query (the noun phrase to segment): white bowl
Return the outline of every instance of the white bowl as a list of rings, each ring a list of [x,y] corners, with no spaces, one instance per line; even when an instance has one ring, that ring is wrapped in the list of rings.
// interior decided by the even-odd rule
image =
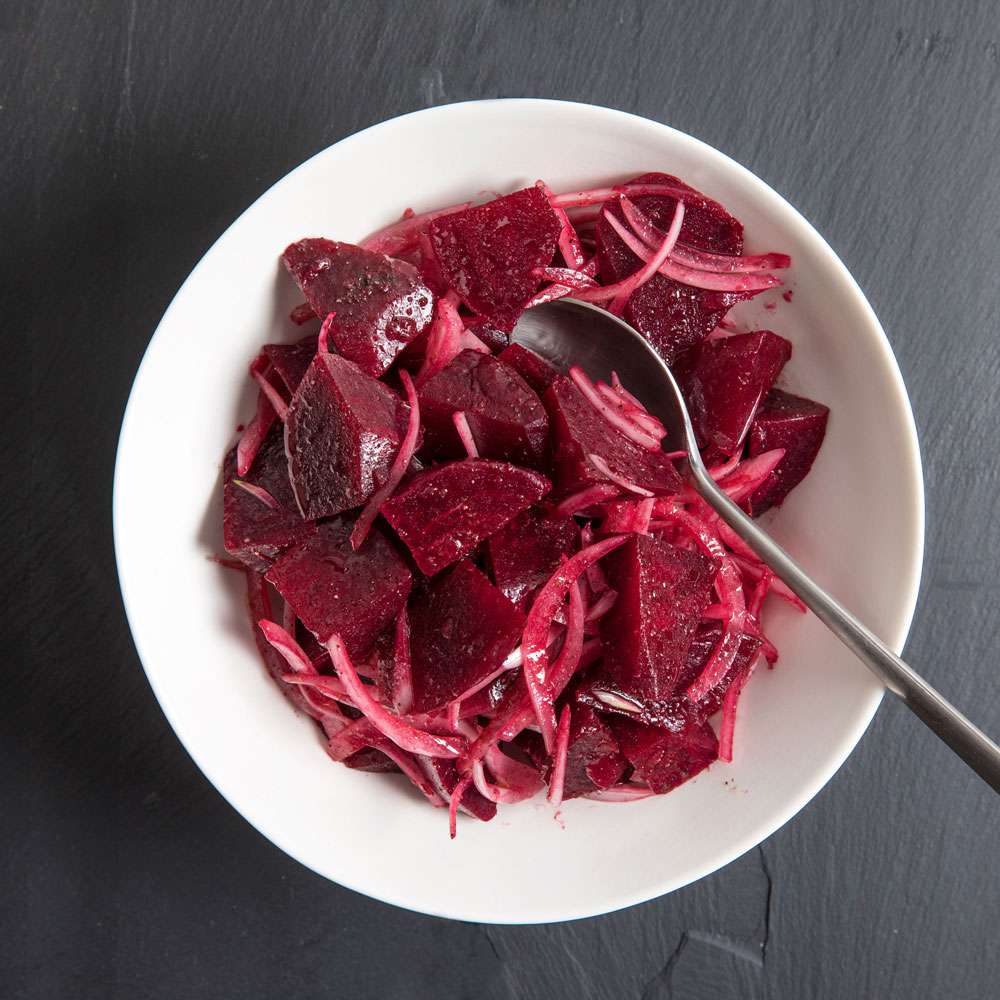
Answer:
[[[833,251],[795,209],[746,169],[698,140],[658,123],[604,108],[543,100],[502,100],[450,105],[406,115],[353,135],[306,161],[262,196],[225,232],[191,273],[163,317],[138,371],[123,422],[115,476],[115,542],[122,592],[135,643],[156,696],[180,740],[210,781],[266,838],[319,874],[378,899],[431,914],[475,921],[525,923],[586,917],[650,899],[709,874],[758,844],[802,808],[839,768],[866,729],[883,689],[817,621],[770,602],[766,622],[782,653],[777,669],[757,671],[741,702],[734,764],[720,764],[669,795],[623,806],[576,800],[564,805],[559,823],[544,802],[505,807],[491,824],[461,820],[458,839],[450,843],[443,812],[431,809],[398,778],[355,772],[327,760],[311,722],[293,712],[261,668],[247,623],[241,577],[206,558],[221,549],[220,459],[254,405],[245,367],[260,343],[302,335],[285,317],[298,298],[277,260],[283,246],[304,235],[356,240],[411,206],[418,210],[449,204],[486,189],[511,190],[543,178],[556,189],[571,189],[654,169],[673,173],[720,201],[746,224],[748,249],[791,252],[793,302],[765,312],[762,297],[740,308],[736,317],[778,330],[796,345],[782,383],[832,406],[829,433],[813,472],[772,521],[774,533],[808,569],[897,650],[903,646],[916,601],[922,556],[923,498],[918,446],[910,407],[891,348],[867,300]]]

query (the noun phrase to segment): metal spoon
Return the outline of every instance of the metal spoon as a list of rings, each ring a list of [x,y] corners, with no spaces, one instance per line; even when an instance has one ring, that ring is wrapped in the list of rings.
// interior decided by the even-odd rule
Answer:
[[[1000,748],[889,649],[879,638],[812,580],[780,546],[717,487],[703,463],[683,397],[668,367],[639,333],[622,320],[598,306],[566,298],[533,308],[521,316],[512,338],[563,370],[576,363],[592,378],[609,379],[613,369],[627,386],[665,426],[672,447],[686,449],[693,486],[720,516],[863,663],[994,790],[1000,792]]]

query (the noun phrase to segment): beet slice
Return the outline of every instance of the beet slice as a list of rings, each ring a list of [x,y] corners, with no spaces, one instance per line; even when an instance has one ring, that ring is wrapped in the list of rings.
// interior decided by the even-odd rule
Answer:
[[[695,429],[703,443],[714,446],[727,455],[734,455],[742,446],[758,407],[792,353],[792,346],[787,340],[770,331],[764,330],[705,342],[699,349],[692,368],[683,382],[683,388]]]
[[[434,581],[412,601],[409,611],[413,694],[412,712],[421,713],[437,710],[482,684],[498,671],[516,645],[524,626],[525,617],[470,561],[464,561]]]
[[[620,751],[617,741],[609,728],[589,706],[576,702],[572,704],[568,751],[562,799],[574,798],[601,789],[610,787],[620,780],[629,763]]]
[[[558,370],[534,352],[518,343],[513,343],[497,356],[498,360],[518,372],[524,380],[537,394],[542,395],[559,376]]]
[[[702,613],[711,601],[711,588],[716,568],[712,560],[698,552],[678,547],[650,536],[634,535],[603,562],[611,587],[619,593],[615,604],[601,621],[601,634],[605,651],[602,672],[614,685],[614,690],[654,711],[668,701],[674,693]]]
[[[227,552],[255,569],[265,570],[280,553],[312,532],[314,527],[311,522],[304,521],[299,513],[289,481],[281,426],[277,425],[271,429],[242,481],[266,491],[277,505],[276,509],[236,484],[236,448],[229,451],[224,464],[223,525],[224,546]]]
[[[399,766],[375,747],[365,747],[344,759],[343,763],[349,768],[374,773],[391,773],[400,771]]]
[[[523,512],[490,538],[488,547],[494,580],[504,595],[517,606],[525,610],[531,594],[548,579],[560,564],[562,557],[570,555],[580,547],[580,530],[573,517],[548,516],[542,512],[531,509]]]
[[[679,731],[646,725],[631,719],[615,716],[609,718],[609,724],[623,754],[635,770],[635,776],[646,783],[657,794],[668,792],[693,777],[714,762],[718,756],[718,742],[712,727],[706,722],[692,719]]]
[[[306,541],[287,551],[269,570],[266,577],[290,605],[303,624],[324,644],[335,632],[340,635],[351,657],[360,658],[369,652],[380,633],[390,625],[407,599],[411,586],[411,572],[382,532],[374,528],[362,548],[354,552],[349,539],[352,521],[340,519],[320,525]]]
[[[317,335],[310,335],[293,344],[269,344],[262,347],[262,352],[269,361],[287,389],[290,397],[295,392],[303,378],[317,350]]]
[[[686,351],[700,343],[714,329],[734,303],[752,296],[746,293],[727,293],[689,287],[658,273],[633,293],[626,305],[623,318],[642,333],[668,364],[674,364]],[[718,254],[739,255],[743,250],[743,226],[719,204],[673,176],[660,173],[648,173],[627,183],[671,184],[690,192],[690,197],[685,199],[685,214],[679,240],[693,248]],[[643,264],[614,231],[602,214],[597,221],[595,235],[600,275],[604,284],[623,280],[640,268]],[[673,217],[676,200],[665,196],[638,196],[631,200],[656,225],[666,231]],[[626,221],[617,198],[604,206],[620,221]]]
[[[390,388],[365,373],[354,363],[335,354],[317,354],[294,394],[285,422],[289,473],[301,511],[310,518],[334,515],[363,504],[386,478],[407,426],[409,407]]]
[[[749,438],[749,455],[754,456],[774,448],[785,448],[785,455],[766,480],[748,499],[749,510],[755,517],[774,506],[780,506],[793,488],[798,485],[810,470],[824,440],[830,408],[820,403],[773,388],[761,405],[751,427]]]
[[[524,510],[547,494],[551,488],[550,482],[540,474],[510,464],[487,460],[466,460],[441,465],[418,474],[384,505],[382,514],[409,548],[418,567],[429,576],[462,559],[481,541],[493,534]]]
[[[368,375],[379,376],[387,370],[401,350],[431,323],[434,297],[412,265],[353,245],[320,238],[309,238],[291,244],[282,255],[284,265],[297,283],[316,315],[323,319],[331,312],[337,314],[328,335],[339,353],[358,364]]]
[[[428,229],[429,243],[443,278],[461,297],[467,306],[505,330],[511,329],[524,305],[541,283],[534,270],[551,264],[561,227],[559,221],[541,190],[531,187],[432,221]]]
[[[673,464],[661,450],[652,451],[637,445],[611,426],[568,377],[560,375],[544,394],[543,401],[549,414],[557,484],[560,492],[568,493],[592,484],[609,482],[608,478],[588,457],[595,453],[607,463],[612,472],[660,495],[676,493],[681,488],[681,479]]]
[[[424,452],[434,457],[447,458],[463,457],[466,453],[452,419],[456,411],[464,412],[480,456],[538,467],[547,449],[548,433],[548,416],[537,395],[517,372],[488,355],[474,350],[465,350],[419,389],[420,412],[425,432]]]
[[[453,760],[441,758],[427,758],[427,763],[431,771],[432,779],[447,803],[451,795],[461,778]],[[483,797],[474,786],[470,785],[463,794],[460,803],[463,810],[477,819],[486,822],[494,818],[497,812],[497,804]]]

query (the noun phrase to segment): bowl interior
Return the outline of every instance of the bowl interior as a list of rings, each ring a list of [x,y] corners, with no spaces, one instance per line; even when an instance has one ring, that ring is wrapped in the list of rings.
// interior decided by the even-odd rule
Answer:
[[[254,402],[245,367],[259,344],[303,335],[286,317],[298,297],[277,263],[284,245],[304,235],[356,240],[410,206],[419,211],[487,190],[510,190],[544,177],[556,190],[617,179],[653,168],[676,174],[724,203],[746,225],[748,251],[779,250],[793,254],[790,303],[771,293],[739,308],[736,319],[780,332],[796,345],[781,384],[832,406],[828,438],[812,474],[770,522],[774,533],[816,578],[897,648],[902,646],[914,607],[920,570],[923,504],[918,452],[908,401],[888,343],[865,299],[833,252],[789,205],[754,176],[718,152],[668,127],[607,109],[545,101],[496,101],[446,106],[395,119],[349,138],[312,158],[277,184],[232,225],[196,267],[164,316],[137,375],[123,426],[115,480],[115,539],[122,590],[136,645],[156,695],[178,736],[209,779],[250,822],[285,851],[322,875],[367,894],[416,910],[476,921],[527,922],[565,919],[605,912],[668,892],[724,865],[776,830],[823,786],[860,738],[880,699],[880,686],[818,622],[770,601],[767,624],[782,653],[775,671],[758,670],[742,699],[734,764],[716,766],[672,794],[625,806],[576,801],[566,804],[557,823],[544,803],[505,807],[493,823],[461,822],[457,841],[448,842],[446,818],[412,793],[401,778],[356,773],[328,762],[311,722],[293,713],[265,675],[249,633],[241,578],[205,558],[221,549],[220,459]]]

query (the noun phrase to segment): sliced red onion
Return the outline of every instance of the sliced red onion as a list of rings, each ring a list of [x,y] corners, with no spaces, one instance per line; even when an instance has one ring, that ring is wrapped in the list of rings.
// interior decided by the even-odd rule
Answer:
[[[534,712],[538,720],[547,751],[551,753],[554,736],[555,721],[553,712],[555,679],[549,676],[549,662],[546,641],[549,627],[571,588],[586,568],[623,544],[627,539],[622,536],[602,540],[577,553],[556,570],[538,592],[529,611],[522,638],[523,667],[522,675],[525,679]],[[579,618],[579,625],[568,625],[564,650],[574,641],[573,671],[578,663],[582,641],[582,616],[571,616]]]
[[[655,496],[653,492],[624,477],[613,472],[606,461],[599,454],[592,453],[587,456],[591,464],[605,477],[625,490],[634,494],[645,497]]]
[[[231,481],[233,485],[237,486],[266,505],[271,509],[278,510],[280,506],[272,495],[267,490],[238,478],[233,478]]]
[[[622,195],[634,197],[650,195],[658,195],[678,200],[691,198],[693,192],[684,186],[663,184],[625,184],[580,190],[555,195],[549,200],[552,206],[567,209],[573,207],[593,205],[601,203]]]
[[[468,458],[474,459],[479,457],[479,452],[465,412],[460,410],[452,412],[452,420],[459,437],[466,452]]]
[[[598,483],[587,487],[563,499],[555,508],[555,514],[569,516],[598,503],[612,499],[619,495],[619,489],[607,483]]]
[[[601,789],[585,794],[584,798],[596,801],[612,803],[624,803],[636,801],[653,796],[654,792],[646,786],[632,783],[622,783],[606,789]]]
[[[671,253],[672,258],[693,269],[725,273],[753,273],[790,267],[791,259],[788,255],[777,253],[749,256],[716,254],[696,249],[678,241]],[[663,237],[662,231],[632,202],[624,195],[620,202],[626,219],[636,233],[651,249],[659,245]]]
[[[734,503],[740,503],[756,491],[766,480],[784,457],[786,449],[778,448],[762,453],[739,463],[719,484]]]
[[[279,391],[274,387],[255,363],[250,369],[251,376],[258,385],[262,393],[266,396],[278,419],[284,422],[287,414],[288,404],[281,395]]]
[[[438,298],[434,310],[434,315],[428,336],[426,356],[416,378],[417,385],[421,386],[450,363],[461,352],[461,340],[465,327],[458,310],[460,301],[456,292],[451,290],[444,295]]]
[[[570,377],[590,403],[594,406],[606,421],[635,443],[649,450],[659,450],[661,444],[657,438],[640,429],[631,421],[623,415],[617,407],[613,406],[602,397],[589,377],[579,366],[574,365],[569,368]]]
[[[451,794],[449,802],[449,835],[451,839],[455,839],[457,832],[457,813],[461,800],[465,793],[473,782],[473,777],[469,775],[460,779]]]
[[[473,203],[465,202],[460,204],[425,213],[405,215],[402,219],[370,234],[358,245],[365,249],[394,256],[412,249],[416,244],[421,230],[430,222],[437,218],[467,209]]]
[[[688,286],[733,293],[746,292],[757,292],[782,285],[781,280],[769,274],[751,274],[732,273],[728,274],[696,270],[668,258],[658,266],[659,272],[672,279]],[[647,264],[655,255],[641,240],[606,209],[603,216],[631,251]]]
[[[329,334],[336,314],[332,311],[327,314],[322,323],[318,334],[317,343],[317,353],[322,354],[329,353]]]
[[[385,482],[369,499],[354,525],[350,539],[352,547],[355,551],[362,545],[367,536],[374,521],[385,502],[391,497],[409,466],[415,452],[420,429],[420,413],[417,393],[409,373],[401,368],[399,375],[407,396],[409,408],[409,416],[406,430]]]
[[[573,294],[573,290],[570,286],[562,284],[551,284],[539,291],[526,302],[523,307],[525,311],[534,307],[548,303]]]
[[[405,722],[376,702],[360,679],[339,635],[333,634],[325,644],[338,675],[356,706],[380,732],[406,751],[433,757],[455,758],[462,752],[462,744],[452,738],[436,735],[419,730]]]
[[[546,267],[537,269],[535,273],[543,280],[567,285],[573,288],[589,288],[594,287],[595,281],[593,277],[573,268]]]
[[[560,233],[558,239],[558,246],[565,262],[571,268],[578,268],[583,262],[583,253],[575,230],[565,210],[553,204],[554,195],[550,188],[540,180],[535,184],[549,200],[550,204],[560,223]]]
[[[468,328],[463,327],[459,337],[459,346],[460,350],[473,350],[483,354],[490,354],[491,352],[488,346]]]
[[[246,475],[277,416],[267,396],[262,392],[258,392],[257,409],[254,417],[246,427],[237,446],[237,475],[242,476]]]
[[[644,261],[644,265],[632,275],[618,282],[593,289],[585,289],[577,292],[576,297],[582,301],[597,302],[613,299],[620,300],[623,304],[629,296],[663,268],[670,266],[669,255],[678,237],[684,216],[684,203],[678,200],[670,227],[655,252],[649,252],[641,242],[645,255],[637,254]],[[609,219],[614,218],[605,210],[605,217]]]
[[[562,709],[555,737],[555,748],[553,758],[553,767],[549,785],[548,800],[557,810],[562,802],[563,798],[568,752],[571,717],[570,705],[566,704]]]
[[[617,600],[618,596],[617,591],[609,588],[603,592],[593,605],[588,609],[585,617],[585,621],[592,622],[599,620],[613,607]]]
[[[396,618],[394,636],[394,658],[392,678],[392,696],[393,706],[398,714],[402,715],[408,713],[412,706],[413,699],[412,664],[410,642],[410,626],[405,603]]]

